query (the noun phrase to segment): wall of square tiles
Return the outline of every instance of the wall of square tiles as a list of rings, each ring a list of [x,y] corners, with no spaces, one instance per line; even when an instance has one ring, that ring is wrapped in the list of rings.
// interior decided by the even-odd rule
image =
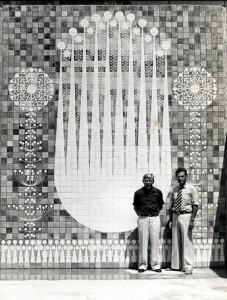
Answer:
[[[192,152],[185,142],[191,139],[190,130],[197,127],[199,121],[202,125],[202,135],[207,144],[201,155],[203,162],[200,168],[203,179],[199,186],[201,198],[199,209],[200,213],[194,231],[196,262],[197,266],[222,265],[224,261],[224,240],[226,236],[226,181],[221,179],[225,173],[224,158],[226,126],[226,70],[225,66],[226,56],[226,10],[219,6],[177,5],[98,6],[92,5],[83,6],[63,5],[45,5],[19,6],[15,5],[1,7],[0,49],[1,81],[0,87],[1,97],[0,113],[1,117],[1,145],[0,153],[1,163],[0,236],[2,241],[1,261],[3,267],[15,266],[26,267],[125,267],[131,263],[136,264],[138,252],[137,230],[118,233],[98,232],[79,223],[65,210],[58,196],[54,183],[54,170],[57,106],[58,108],[60,59],[57,43],[61,41],[67,42],[69,37],[68,33],[71,26],[81,30],[79,23],[84,17],[90,20],[94,13],[102,14],[108,10],[114,14],[120,10],[125,14],[134,13],[137,19],[146,18],[149,28],[155,27],[159,29],[159,39],[168,39],[171,43],[171,50],[168,55],[169,102],[170,114],[172,167],[173,171],[179,166],[184,166],[189,170]],[[43,124],[36,131],[38,138],[42,143],[42,151],[37,152],[37,157],[42,159],[38,168],[48,171],[41,184],[36,187],[41,196],[37,198],[37,203],[50,208],[45,216],[35,221],[34,237],[26,238],[25,222],[12,213],[12,205],[25,205],[23,195],[25,190],[14,175],[14,170],[19,170],[21,166],[20,160],[22,153],[19,142],[25,138],[25,129],[19,125],[25,123],[25,112],[13,103],[8,92],[10,80],[23,69],[40,67],[54,83],[54,95],[47,105],[37,112],[36,124]],[[173,82],[185,68],[203,68],[216,80],[217,90],[216,97],[210,105],[199,111],[199,119],[197,123],[190,118],[198,117],[198,111],[190,111],[176,101],[173,94]],[[160,253],[164,255],[163,264],[167,264],[170,258],[171,231],[167,228],[169,199],[161,212],[162,235],[160,245]],[[48,259],[44,259],[44,250],[46,251]],[[51,255],[60,261],[50,259]],[[176,184],[173,176],[172,184]],[[168,253],[164,254],[164,247]],[[96,257],[100,250],[100,257]]]

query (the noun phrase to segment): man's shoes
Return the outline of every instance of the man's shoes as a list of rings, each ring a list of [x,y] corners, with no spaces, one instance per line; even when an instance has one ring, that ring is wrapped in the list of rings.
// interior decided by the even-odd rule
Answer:
[[[170,267],[171,268],[166,268],[165,271],[180,271],[180,269],[174,269]]]
[[[140,268],[142,269],[138,269],[138,272],[141,273],[145,272],[147,270]]]
[[[153,271],[160,273],[163,271],[160,269],[154,269]]]
[[[185,266],[185,270],[184,270],[186,275],[188,275],[192,274],[193,270],[192,266],[187,266],[189,265]]]
[[[160,265],[156,264],[158,265],[156,265],[152,267],[151,266],[152,271],[159,273],[163,272],[162,271]]]

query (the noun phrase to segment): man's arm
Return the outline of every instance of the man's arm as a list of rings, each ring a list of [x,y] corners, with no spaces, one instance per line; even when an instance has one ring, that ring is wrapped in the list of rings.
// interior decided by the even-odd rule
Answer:
[[[170,200],[169,213],[170,221],[172,224],[173,214],[173,191],[171,188],[170,195]]]
[[[192,212],[190,221],[189,226],[190,229],[193,229],[194,227],[194,220],[196,216],[198,209],[198,205],[192,205]]]
[[[194,220],[196,216],[198,210],[199,200],[199,196],[197,188],[193,186],[192,191],[192,212],[190,221],[189,225],[189,229],[193,229],[194,227]]]
[[[137,215],[140,216],[141,215],[140,210],[138,207],[134,205],[134,209]]]
[[[139,200],[136,192],[134,195],[134,199],[133,203],[134,207],[134,210],[138,216],[141,215],[140,210],[138,204]]]
[[[159,209],[160,212],[162,210],[164,202],[163,199],[163,195],[161,191],[160,192],[159,199],[158,203]]]
[[[172,224],[173,215],[173,211],[171,205],[169,208],[169,215],[170,221]]]

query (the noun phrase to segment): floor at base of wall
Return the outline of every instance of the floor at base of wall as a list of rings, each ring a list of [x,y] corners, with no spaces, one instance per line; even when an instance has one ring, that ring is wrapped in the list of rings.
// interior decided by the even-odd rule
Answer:
[[[193,274],[185,275],[184,272],[174,271],[167,271],[166,269],[162,269],[162,273],[158,273],[151,270],[148,270],[143,273],[138,273],[138,270],[134,269],[0,269],[0,280],[130,280],[163,279],[190,279],[223,278],[227,278],[227,268],[196,268],[193,270]]]
[[[13,269],[3,270],[2,268],[1,272],[0,288],[2,300],[75,300],[152,300],[156,299],[161,300],[222,300],[227,299],[227,269],[195,269],[192,275],[187,275],[178,272],[164,271],[159,274],[150,271],[140,274],[135,270],[118,270],[114,269],[76,270],[36,270],[19,270]]]

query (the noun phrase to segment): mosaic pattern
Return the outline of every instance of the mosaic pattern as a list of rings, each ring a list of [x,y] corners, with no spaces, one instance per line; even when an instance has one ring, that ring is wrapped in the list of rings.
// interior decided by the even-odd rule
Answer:
[[[126,16],[130,13],[135,14],[133,38],[133,46],[137,38],[141,39],[141,27],[137,22],[141,19],[148,21],[144,29],[144,37],[147,37],[151,28],[157,28],[156,45],[161,45],[165,41],[171,41],[171,47],[167,50],[168,94],[167,101],[170,113],[170,125],[172,175],[178,166],[185,166],[190,172],[191,179],[200,182],[201,193],[200,214],[197,219],[194,230],[195,248],[198,246],[197,262],[202,261],[209,243],[204,241],[211,240],[215,254],[211,259],[214,265],[219,266],[220,254],[225,236],[225,196],[218,191],[227,189],[220,181],[223,166],[226,104],[224,95],[225,91],[225,55],[224,50],[225,36],[222,29],[226,26],[225,9],[221,7],[189,5],[154,6],[150,5],[132,6],[45,6],[39,5],[1,7],[0,37],[1,57],[1,104],[0,108],[1,118],[1,172],[0,227],[1,239],[5,241],[8,248],[1,252],[4,267],[8,256],[9,263],[13,254],[13,240],[17,241],[16,246],[23,250],[20,259],[21,267],[24,267],[23,248],[25,236],[23,232],[18,233],[19,228],[24,228],[24,222],[13,216],[8,205],[24,205],[24,199],[19,197],[19,193],[24,193],[24,188],[14,176],[14,170],[22,166],[18,163],[21,153],[19,142],[25,140],[25,130],[19,126],[24,120],[24,111],[11,100],[8,87],[16,74],[29,68],[42,69],[55,84],[55,95],[42,109],[36,111],[37,124],[42,124],[42,128],[37,129],[37,135],[41,137],[43,149],[36,156],[42,158],[39,169],[48,171],[37,192],[43,195],[37,199],[37,205],[54,205],[45,217],[36,222],[36,227],[42,230],[36,233],[36,239],[41,241],[60,240],[78,241],[101,240],[116,240],[120,246],[120,240],[127,241],[133,246],[132,240],[137,241],[137,232],[133,230],[118,232],[102,232],[88,228],[69,215],[62,204],[55,187],[55,146],[60,89],[63,85],[63,100],[70,97],[70,85],[68,80],[60,86],[60,50],[56,47],[60,41],[70,46],[73,37],[69,34],[69,28],[76,28],[79,37],[75,43],[75,61],[83,61],[83,39],[84,27],[79,24],[85,18],[90,24],[95,24],[91,17],[98,13],[102,18],[107,9],[114,16],[119,10]],[[214,95],[213,84],[217,85],[216,98],[211,102],[207,94],[206,107],[193,110],[180,103],[174,98],[171,83],[182,73],[195,67],[210,74],[216,82],[212,81],[209,95]],[[161,215],[161,239],[171,241],[171,232],[167,227],[169,202],[168,197]],[[159,108],[158,113],[159,120],[165,119],[163,85],[157,91]],[[165,63],[163,53],[156,57],[157,63],[157,76],[163,84]],[[147,101],[149,102],[152,96],[153,64],[148,64],[145,69],[145,76],[151,83]],[[66,137],[69,116],[67,109],[69,105],[66,100],[63,109],[63,132]],[[87,64],[87,69],[92,75],[94,59],[91,52],[86,51]],[[118,26],[118,19],[112,18],[109,33],[110,38]],[[75,78],[75,97],[82,97],[81,93],[85,89],[80,89]],[[87,46],[94,37],[94,25],[92,29],[88,29]],[[98,61],[105,65],[105,52],[98,51]],[[62,69],[65,76],[70,69],[70,50],[67,70]],[[140,62],[140,48],[133,53]],[[88,92],[87,103],[91,104],[92,94]],[[139,102],[135,101],[135,113],[138,114]],[[97,29],[105,36],[106,27]],[[135,65],[133,59],[133,68],[140,71],[140,65]],[[82,73],[82,64],[74,72]],[[192,163],[201,163],[200,167],[193,168]],[[91,109],[88,114],[88,120],[92,121]],[[153,41],[144,41],[145,48]],[[79,118],[76,118],[76,125],[79,130]],[[121,35],[130,31],[123,28]],[[81,211],[87,211],[87,207],[82,206]],[[93,76],[89,82],[93,86]],[[149,103],[147,113],[151,112]],[[192,89],[194,95],[198,89]],[[197,178],[197,169],[201,178]],[[99,104],[104,104],[102,97]],[[122,97],[126,98],[124,89]],[[134,100],[139,99],[137,93]],[[126,119],[126,111],[122,111]],[[160,128],[164,127],[160,121]],[[23,241],[20,247],[19,240]],[[192,172],[195,168],[194,178]],[[171,185],[175,185],[174,179]],[[158,54],[160,49],[156,48]]]
[[[209,72],[208,74],[205,69],[193,68],[190,69],[185,69],[183,73],[180,73],[174,81],[173,92],[174,97],[180,105],[183,105],[185,109],[189,111],[189,124],[184,123],[184,128],[188,130],[189,128],[189,134],[188,138],[184,140],[184,151],[185,155],[184,160],[189,163],[189,179],[192,184],[195,185],[198,190],[200,198],[199,201],[201,205],[198,210],[196,222],[198,229],[194,235],[194,237],[202,237],[203,234],[201,225],[207,220],[208,216],[206,208],[210,209],[214,207],[213,203],[207,205],[207,201],[202,200],[203,192],[203,187],[206,183],[209,174],[213,174],[213,169],[207,167],[207,135],[205,129],[206,124],[202,124],[201,114],[205,119],[206,115],[206,111],[204,111],[216,98],[217,87],[216,82]],[[203,229],[203,231],[207,229],[206,225]],[[216,208],[219,205],[215,204]]]
[[[215,85],[216,79],[212,78],[211,74],[204,69],[194,68],[189,69],[185,69],[183,73],[180,73],[174,81],[174,88],[173,86],[174,98],[180,103],[178,104],[184,105],[186,109],[196,109],[200,110],[206,108],[206,106],[211,104],[216,97],[217,86]]]
[[[61,51],[60,80],[57,127],[56,136],[55,171],[55,185],[60,199],[65,209],[78,221],[90,228],[104,232],[119,232],[131,230],[137,227],[137,216],[132,208],[132,199],[135,189],[140,188],[142,175],[151,171],[155,176],[156,186],[162,188],[164,200],[170,188],[172,175],[169,118],[167,64],[166,54],[171,44],[167,41],[163,41],[165,53],[159,49],[159,65],[156,58],[156,37],[159,29],[152,27],[149,34],[144,37],[144,32],[147,21],[143,19],[139,19],[138,23],[140,27],[134,27],[135,15],[131,13],[126,16],[120,11],[115,14],[116,21],[112,18],[111,11],[105,11],[102,19],[99,14],[93,14],[91,24],[85,18],[80,23],[84,28],[83,36],[78,34],[78,29],[74,28],[69,29],[69,34],[72,38],[72,45],[65,47],[62,41],[58,44]],[[83,40],[83,57],[78,44]],[[85,57],[88,50],[92,59]],[[162,119],[158,116],[162,106]],[[67,120],[64,119],[64,114],[68,115]]]
[[[19,73],[15,75],[14,79],[11,80],[9,86],[9,93],[11,98],[14,102],[14,104],[18,106],[23,110],[29,111],[33,111],[40,110],[43,106],[48,104],[49,100],[53,97],[54,88],[52,82],[49,78],[47,74],[42,71],[42,69],[37,69],[29,68],[23,70]]]
[[[40,69],[29,68],[21,71],[21,72],[15,75],[14,79],[10,81],[9,88],[9,94],[15,105],[19,106],[21,109],[29,112],[25,114],[25,124],[20,124],[20,128],[24,128],[25,132],[25,140],[20,142],[20,150],[24,150],[24,158],[19,158],[20,163],[24,164],[24,169],[14,170],[14,174],[18,182],[25,187],[24,193],[19,193],[19,197],[24,198],[24,205],[8,205],[8,209],[12,209],[12,213],[20,219],[25,221],[24,228],[19,228],[19,232],[23,232],[25,238],[36,238],[36,232],[42,231],[40,227],[36,227],[35,222],[47,215],[52,206],[46,205],[36,205],[37,197],[41,197],[43,193],[37,193],[35,187],[39,186],[43,181],[47,171],[45,170],[37,170],[37,164],[42,162],[42,158],[37,158],[37,151],[42,150],[42,141],[37,141],[37,129],[42,129],[42,124],[37,125],[36,120],[36,114],[34,111],[40,110],[43,106],[47,105],[48,101],[53,97],[54,88],[52,83],[47,74]]]

